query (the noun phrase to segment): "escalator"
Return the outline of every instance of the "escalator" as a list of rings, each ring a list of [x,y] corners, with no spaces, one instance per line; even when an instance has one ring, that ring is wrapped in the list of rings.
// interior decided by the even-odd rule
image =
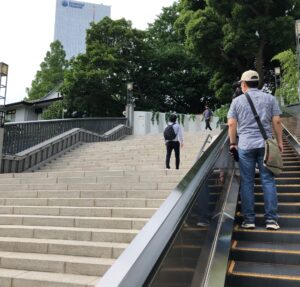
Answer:
[[[280,230],[272,231],[265,229],[263,216],[264,210],[262,189],[258,174],[255,180],[255,188],[256,230],[244,230],[239,227],[242,220],[240,210],[239,187],[239,172],[231,158],[228,152],[229,146],[225,129],[206,151],[171,194],[161,207],[103,278],[96,287],[201,287],[254,287],[300,287],[300,159],[299,154],[300,146],[296,139],[286,130],[284,138],[285,149],[283,154],[284,164],[284,172],[275,179],[278,193]]]
[[[240,202],[238,202],[235,225],[232,237],[232,245],[229,260],[229,266],[225,287],[249,286],[264,287],[291,287],[300,286],[300,175],[300,160],[299,156],[291,146],[288,141],[284,137],[284,151],[283,155],[284,165],[284,170],[282,174],[276,178],[276,182],[278,195],[278,205],[279,221],[281,229],[274,231],[265,230],[263,216],[264,210],[262,188],[260,184],[260,179],[257,177],[255,181],[255,208],[257,216],[257,227],[253,230],[243,230],[238,226],[242,219],[240,212]]]

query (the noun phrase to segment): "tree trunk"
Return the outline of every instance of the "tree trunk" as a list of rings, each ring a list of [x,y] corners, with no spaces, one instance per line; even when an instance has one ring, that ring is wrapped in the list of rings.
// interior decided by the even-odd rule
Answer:
[[[264,71],[264,48],[266,44],[266,39],[265,35],[261,35],[260,41],[259,48],[256,55],[255,67],[259,75],[259,85],[260,89],[262,87]]]

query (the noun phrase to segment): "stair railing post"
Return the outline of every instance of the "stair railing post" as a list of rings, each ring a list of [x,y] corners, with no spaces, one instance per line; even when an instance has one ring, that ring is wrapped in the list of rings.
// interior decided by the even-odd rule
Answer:
[[[128,126],[133,129],[134,121],[134,107],[133,90],[133,82],[129,82],[131,83],[127,83],[127,98],[126,103],[127,101],[126,110],[127,122],[127,126]]]
[[[0,174],[2,170],[2,166],[3,148],[4,132],[4,127],[5,113],[4,111],[0,111]]]
[[[133,128],[134,124],[134,104],[130,103],[131,104],[127,104],[126,107],[127,124],[128,127]]]

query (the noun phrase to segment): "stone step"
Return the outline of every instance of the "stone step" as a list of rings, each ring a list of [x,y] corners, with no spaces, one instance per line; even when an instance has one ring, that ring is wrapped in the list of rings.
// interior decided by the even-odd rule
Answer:
[[[120,170],[129,171],[151,171],[155,170],[162,169],[164,168],[164,164],[162,161],[162,163],[150,165],[117,165],[113,166],[107,165],[108,166],[88,165],[82,165],[78,166],[68,165],[48,165],[40,170],[47,171],[61,170],[68,171],[72,171],[70,170],[79,171],[92,171],[96,170],[111,171],[116,171]],[[184,163],[180,165],[180,169],[184,169],[186,170],[190,168],[192,164],[184,164]],[[173,161],[171,161],[171,169],[173,165]]]
[[[109,171],[100,169],[101,170],[89,171],[66,171],[54,172],[56,171],[48,172],[42,172],[14,173],[0,174],[0,182],[4,179],[18,178],[19,179],[28,178],[32,179],[53,178],[77,178],[92,177],[121,176],[139,176],[141,177],[146,175],[149,176],[164,176],[164,175],[168,176],[177,175],[175,176],[181,175],[180,176],[184,175],[187,171],[187,169],[173,170],[160,169],[151,171],[131,171],[113,170]]]
[[[139,162],[133,162],[138,160],[139,159],[135,159],[133,160],[122,161],[114,162],[109,162],[109,160],[106,161],[108,162],[99,161],[85,161],[79,162],[59,161],[55,161],[51,162],[51,166],[55,167],[62,166],[82,167],[86,167],[95,166],[100,167],[129,166],[136,166],[136,167],[148,165],[146,166],[159,166],[164,165],[164,161],[163,159],[160,163],[156,160],[146,160],[148,159],[142,160],[137,161]]]
[[[68,152],[44,166],[39,171],[17,174],[0,174],[0,286],[7,283],[9,287],[94,287],[104,273],[134,238],[193,164],[207,134],[187,133],[185,137],[186,144],[181,153],[181,163],[180,170],[174,170],[175,159],[172,153],[170,170],[165,170],[165,147],[162,134],[137,137],[130,137],[126,140],[115,142],[88,143]]]
[[[93,276],[102,276],[113,263],[114,263],[115,259],[107,258],[81,257],[83,256],[71,256],[48,254],[28,253],[6,252],[0,251],[0,268],[45,272],[52,272],[64,274],[73,274]]]
[[[52,198],[53,199],[58,198],[62,198],[87,199],[94,200],[92,204],[88,204],[88,206],[100,206],[97,199],[110,198],[114,197],[117,198],[128,198],[132,199],[136,198],[148,200],[155,199],[164,199],[170,194],[170,190],[165,189],[155,190],[139,190],[134,189],[130,190],[99,190],[101,191],[93,190],[41,190],[29,191],[25,190],[21,191],[17,190],[18,191],[0,191],[0,205],[14,205],[16,204],[10,202],[22,202],[22,200],[18,200],[12,201],[12,199],[16,198],[24,198],[24,203],[26,198],[36,198],[43,199],[35,202],[45,202],[47,203],[41,205],[49,205],[45,200],[45,199],[49,198],[49,202],[53,202]],[[24,205],[25,204],[20,203],[15,205]],[[25,205],[29,202],[27,201]]]
[[[0,214],[0,225],[16,225],[39,226],[50,226],[90,228],[97,228],[120,229],[141,229],[149,219],[145,218],[139,218],[101,217],[92,217],[58,216],[45,216],[23,215]]]
[[[127,208],[125,207],[121,208],[113,207],[115,208],[107,207],[92,207],[94,208],[86,207],[74,207],[64,206],[60,207],[54,206],[0,206],[0,214],[5,214],[28,215],[36,215],[59,216],[70,216],[93,217],[108,217],[141,218],[149,218],[153,215],[156,210],[155,208],[139,208],[133,207]]]
[[[119,163],[127,163],[139,160],[139,162],[147,162],[156,163],[164,160],[166,156],[165,154],[160,154],[162,155],[137,156],[137,155],[133,157],[124,157],[121,155],[116,155],[104,157],[102,156],[93,156],[91,155],[90,157],[84,156],[74,158],[74,157],[75,156],[71,155],[60,157],[51,161],[54,165],[54,163],[75,164],[80,164],[88,162],[89,163],[99,163],[106,164],[110,161],[116,161]],[[181,161],[190,160],[194,158],[193,154],[187,154],[181,156]]]
[[[68,227],[44,226],[36,226],[14,225],[0,225],[0,236],[3,237],[31,238],[42,239],[74,240],[85,241],[107,242],[124,243],[130,243],[137,234],[138,234],[139,230],[130,229],[112,229],[90,228]]]
[[[2,184],[28,184],[32,185],[41,184],[45,185],[48,184],[74,184],[79,183],[83,184],[96,183],[109,183],[113,182],[128,183],[151,182],[163,182],[161,181],[169,182],[173,182],[178,183],[178,176],[172,175],[174,176],[168,175],[170,176],[164,175],[166,176],[161,176],[157,177],[153,176],[146,177],[134,176],[110,176],[100,177],[102,176],[94,177],[85,177],[81,178],[73,177],[62,178],[64,177],[54,178],[42,178],[38,179],[32,178],[4,178],[0,179],[0,189]]]
[[[27,238],[5,237],[0,237],[0,251],[17,252],[32,253],[55,254],[61,255],[82,256],[101,258],[109,258],[116,259],[124,250],[129,244],[124,243],[102,242],[79,241],[69,240],[43,239]]]
[[[164,199],[157,199],[135,198],[118,198],[117,196],[114,198],[92,198],[93,202],[89,201],[85,202],[83,197],[78,201],[75,196],[72,196],[71,199],[62,197],[63,198],[58,198],[54,201],[49,200],[46,206],[52,206],[60,208],[64,203],[68,204],[73,208],[83,206],[82,209],[86,205],[90,206],[90,204],[95,203],[91,206],[96,209],[99,207],[120,208],[157,208],[163,203]],[[14,206],[23,206],[20,204],[24,203],[23,207],[25,203],[22,199],[14,201],[14,200],[10,198],[5,203],[4,199],[2,203],[0,198],[0,205],[5,207],[4,203],[8,204],[10,203]],[[47,199],[51,197],[46,195],[50,194],[59,195],[60,193],[54,192],[50,192],[45,195]],[[29,202],[36,203],[32,206],[39,206],[44,207],[38,203],[39,201],[36,202],[33,200]],[[65,194],[69,193],[73,194],[73,192],[67,192],[69,191],[63,193]],[[96,192],[93,194],[100,193],[101,192]],[[108,194],[108,195],[114,195],[112,194]]]
[[[78,275],[72,274],[66,274],[46,272],[42,272],[21,270],[10,269],[0,268],[0,277],[1,287],[42,287],[40,286],[47,287],[94,287],[101,278],[97,276]]]
[[[171,189],[175,187],[177,183],[171,182],[157,182],[159,183],[153,182],[118,182],[114,181],[109,184],[109,180],[107,183],[73,183],[41,184],[0,184],[0,190],[5,191],[33,190],[133,190],[131,189],[138,190],[148,190],[167,189]]]

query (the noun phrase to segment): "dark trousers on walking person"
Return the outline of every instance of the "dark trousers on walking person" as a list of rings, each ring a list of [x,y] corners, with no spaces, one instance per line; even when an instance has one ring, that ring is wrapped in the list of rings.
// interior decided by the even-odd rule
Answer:
[[[210,125],[210,119],[205,119],[206,126],[205,127],[206,131],[208,129],[212,130],[211,126]]]
[[[168,141],[166,144],[167,153],[166,156],[166,168],[170,169],[170,161],[172,150],[174,150],[175,156],[176,169],[179,169],[180,159],[180,145],[179,141]]]

